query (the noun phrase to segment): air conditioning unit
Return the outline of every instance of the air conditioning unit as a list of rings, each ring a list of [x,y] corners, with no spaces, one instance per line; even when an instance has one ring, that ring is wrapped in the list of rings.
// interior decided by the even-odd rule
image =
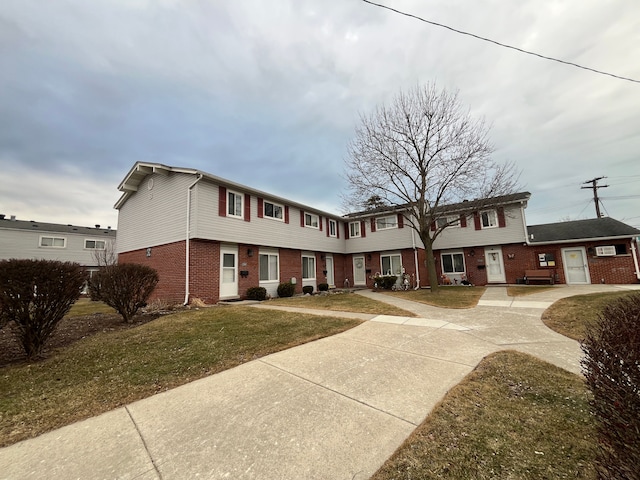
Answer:
[[[616,251],[615,246],[600,246],[596,247],[596,255],[599,256],[614,256],[616,255]]]

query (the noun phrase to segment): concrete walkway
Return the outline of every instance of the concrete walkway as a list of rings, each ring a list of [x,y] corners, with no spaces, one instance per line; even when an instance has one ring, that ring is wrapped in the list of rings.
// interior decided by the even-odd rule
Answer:
[[[368,291],[358,292],[370,298],[390,303],[414,313],[419,317],[402,317],[349,314],[368,321],[346,332],[268,356],[172,390],[0,450],[0,478],[7,479],[242,479],[365,479],[371,476],[426,416],[447,391],[462,380],[485,355],[498,350],[517,349],[579,374],[581,353],[578,344],[546,328],[539,318],[546,307],[559,298],[598,291],[614,291],[638,286],[591,285],[583,287],[559,287],[527,297],[509,298],[504,287],[489,287],[476,308],[465,310],[440,309]]]

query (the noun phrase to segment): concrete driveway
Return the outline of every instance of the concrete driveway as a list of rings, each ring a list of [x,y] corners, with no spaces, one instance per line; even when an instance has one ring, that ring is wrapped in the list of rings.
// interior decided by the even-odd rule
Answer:
[[[0,450],[0,478],[9,479],[247,479],[368,479],[409,435],[453,385],[457,385],[488,353],[511,348],[536,356],[575,373],[580,373],[580,349],[577,343],[546,328],[539,318],[546,307],[559,298],[585,293],[637,288],[633,286],[592,285],[583,287],[563,287],[516,299],[507,297],[505,287],[489,287],[476,308],[465,310],[444,310],[368,291],[359,294],[387,302],[416,313],[418,317],[355,315],[367,321],[346,332],[268,356],[172,390]]]

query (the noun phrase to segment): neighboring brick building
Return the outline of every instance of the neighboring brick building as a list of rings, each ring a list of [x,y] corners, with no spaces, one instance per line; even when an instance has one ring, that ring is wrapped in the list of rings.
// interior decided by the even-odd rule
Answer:
[[[380,209],[340,216],[226,180],[198,170],[137,162],[118,187],[124,193],[115,206],[119,210],[118,241],[119,261],[145,264],[159,270],[160,282],[154,295],[170,301],[189,301],[193,296],[211,304],[221,299],[242,298],[249,287],[262,286],[273,296],[279,283],[291,281],[300,293],[303,286],[324,283],[337,287],[372,287],[375,274],[410,275],[412,286],[428,286],[424,250],[403,208]],[[596,220],[605,233],[594,238],[569,236],[558,240],[544,241],[543,226],[527,228],[524,211],[531,194],[523,192],[491,199],[491,207],[476,209],[474,201],[444,206],[448,225],[433,245],[438,273],[455,283],[465,278],[478,285],[517,283],[528,269],[552,268],[556,282],[581,283],[629,283],[637,281],[636,253],[632,241],[640,231],[610,219]],[[584,249],[586,259],[592,248],[595,254],[588,258],[590,267],[586,277],[569,270],[576,251]],[[598,249],[612,245],[617,249],[611,257],[599,255],[612,249]],[[565,222],[566,228],[576,222]]]

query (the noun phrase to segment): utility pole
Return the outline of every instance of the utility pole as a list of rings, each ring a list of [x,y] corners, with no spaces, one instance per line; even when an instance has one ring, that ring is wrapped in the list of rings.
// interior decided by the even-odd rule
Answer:
[[[582,183],[585,184],[591,184],[591,186],[582,186],[581,189],[593,189],[594,200],[596,211],[597,219],[602,217],[600,210],[599,201],[597,190],[599,188],[604,188],[609,186],[607,185],[598,185],[598,181],[603,179],[607,177],[602,176]]]

